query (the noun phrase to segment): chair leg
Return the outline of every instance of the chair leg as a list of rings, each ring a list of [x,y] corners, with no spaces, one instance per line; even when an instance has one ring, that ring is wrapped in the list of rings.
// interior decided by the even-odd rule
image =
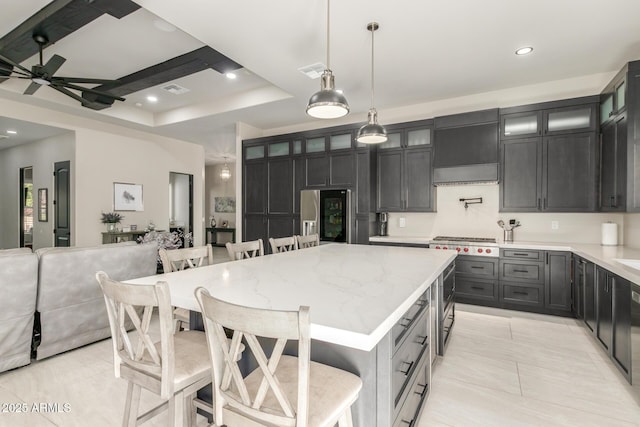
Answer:
[[[123,427],[133,427],[137,425],[137,417],[140,400],[141,388],[140,386],[130,381],[129,380],[127,394],[123,418]]]
[[[184,394],[182,391],[175,394],[169,401],[169,422],[173,421],[173,427],[183,427],[185,419],[185,399]]]
[[[342,415],[338,421],[338,426],[341,427],[353,427],[351,408],[350,406],[349,406]]]

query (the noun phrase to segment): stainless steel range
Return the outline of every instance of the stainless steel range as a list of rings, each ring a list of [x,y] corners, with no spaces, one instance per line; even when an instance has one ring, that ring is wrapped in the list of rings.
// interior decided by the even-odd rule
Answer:
[[[495,238],[454,237],[450,236],[437,236],[430,241],[430,248],[439,249],[445,249],[456,250],[462,255],[469,255],[491,257],[499,257],[499,249]]]

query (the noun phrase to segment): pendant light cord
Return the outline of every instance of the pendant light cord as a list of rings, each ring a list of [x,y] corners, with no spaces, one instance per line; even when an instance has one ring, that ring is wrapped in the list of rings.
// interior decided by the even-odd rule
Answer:
[[[330,62],[330,0],[327,0],[327,35],[326,33],[327,41],[327,64],[326,68],[331,71]]]
[[[374,107],[374,40],[375,26],[373,26],[371,30],[372,37],[371,50],[371,109],[375,108]]]

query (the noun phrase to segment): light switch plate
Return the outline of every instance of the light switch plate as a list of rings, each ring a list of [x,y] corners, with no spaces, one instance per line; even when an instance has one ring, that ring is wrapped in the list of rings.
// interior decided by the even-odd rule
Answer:
[[[559,228],[559,221],[551,221],[551,229],[554,230],[558,230]]]
[[[402,217],[400,217],[399,220],[399,227],[402,228],[406,227],[406,218]]]

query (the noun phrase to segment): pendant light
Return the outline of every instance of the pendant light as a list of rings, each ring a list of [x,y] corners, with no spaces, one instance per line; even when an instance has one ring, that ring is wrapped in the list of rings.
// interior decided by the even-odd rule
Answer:
[[[361,127],[358,132],[357,141],[361,143],[370,144],[376,144],[388,141],[386,130],[383,126],[378,124],[377,117],[377,112],[374,106],[374,32],[379,28],[379,24],[375,22],[372,22],[367,25],[367,30],[371,31],[372,38],[371,49],[371,107],[368,113],[368,123]]]
[[[225,156],[225,163],[220,172],[220,177],[223,181],[227,181],[229,180],[231,176],[231,172],[229,167],[227,163],[227,159]]]
[[[349,113],[349,106],[345,96],[336,90],[335,87],[334,77],[330,68],[330,0],[327,0],[327,59],[326,68],[321,77],[321,90],[313,94],[309,100],[306,110],[307,114],[315,118],[328,119],[336,118],[344,116]]]

